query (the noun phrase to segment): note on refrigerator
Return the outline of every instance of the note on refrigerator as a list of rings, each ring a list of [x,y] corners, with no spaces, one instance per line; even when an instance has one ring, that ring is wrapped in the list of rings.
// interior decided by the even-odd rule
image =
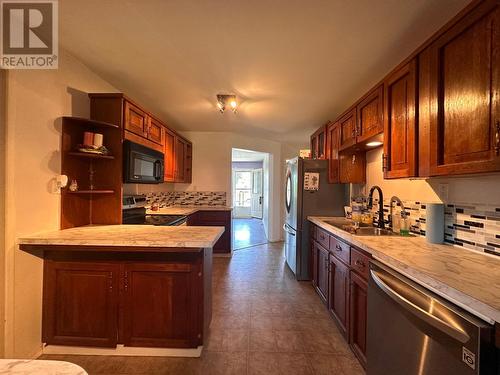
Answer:
[[[319,173],[313,172],[305,172],[304,175],[304,190],[309,191],[315,191],[319,190]]]

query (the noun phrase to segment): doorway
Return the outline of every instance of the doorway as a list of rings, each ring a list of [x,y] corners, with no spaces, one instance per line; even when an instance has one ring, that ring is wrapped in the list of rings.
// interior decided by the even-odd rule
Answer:
[[[232,149],[232,191],[233,213],[233,249],[236,250],[262,244],[267,242],[267,235],[263,224],[263,220],[267,215],[266,199],[268,189],[266,185],[266,173],[268,173],[268,154],[249,150],[237,149]]]

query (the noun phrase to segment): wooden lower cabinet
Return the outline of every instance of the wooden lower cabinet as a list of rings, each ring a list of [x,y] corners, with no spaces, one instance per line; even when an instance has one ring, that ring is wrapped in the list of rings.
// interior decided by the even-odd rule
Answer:
[[[349,301],[350,319],[349,340],[351,348],[362,365],[366,368],[366,349],[367,297],[367,282],[361,277],[351,270],[350,275],[350,292]]]
[[[326,304],[328,300],[328,270],[329,254],[328,250],[324,249],[318,242],[314,242],[315,250],[314,249],[315,261],[315,267],[316,283],[315,287],[322,301]]]
[[[140,263],[138,264],[125,264],[124,269],[124,302],[123,306],[124,316],[123,342],[127,346],[152,347],[195,347],[201,337],[201,329],[199,325],[197,302],[198,298],[196,284],[201,275],[196,265],[185,263],[157,264],[153,263]]]
[[[328,309],[335,319],[342,334],[347,338],[349,325],[349,267],[335,257],[330,254],[329,261],[329,288]]]
[[[130,254],[127,249],[122,252],[88,251],[83,250],[76,252],[51,251],[44,259],[44,279],[42,337],[44,344],[97,347],[114,347],[118,344],[137,347],[195,348],[201,345],[211,320],[211,281],[212,251],[198,248],[193,252],[144,253],[139,255],[134,248]]]
[[[321,300],[326,304],[331,315],[362,366],[366,368],[366,343],[367,321],[367,283],[370,255],[349,245],[338,238],[325,232],[313,224],[311,230],[311,249],[313,261],[313,285]],[[315,240],[322,231],[329,236],[329,246],[328,250]]]
[[[43,342],[51,344],[108,347],[114,347],[117,343],[117,328],[119,283],[119,267],[115,264],[98,262],[81,262],[45,260],[44,267],[43,326]]]
[[[213,253],[231,253],[232,249],[231,241],[232,235],[232,214],[230,210],[201,210],[188,216],[187,225],[192,226],[220,226],[225,228],[225,231],[213,247]]]

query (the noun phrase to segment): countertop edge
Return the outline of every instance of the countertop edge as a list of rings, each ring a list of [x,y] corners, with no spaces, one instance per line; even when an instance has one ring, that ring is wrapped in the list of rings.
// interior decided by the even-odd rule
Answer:
[[[220,230],[211,241],[203,241],[189,240],[183,241],[161,240],[149,240],[145,241],[137,240],[122,241],[90,240],[75,239],[77,240],[65,239],[37,238],[21,237],[16,240],[16,245],[20,247],[27,246],[37,247],[50,246],[77,246],[88,247],[92,246],[101,247],[128,247],[135,248],[146,247],[154,249],[165,248],[212,248],[221,237],[225,231],[224,226],[214,226],[210,228],[217,228]]]
[[[500,324],[500,311],[477,299],[446,284],[446,283],[413,268],[411,266],[389,256],[371,247],[365,243],[358,237],[354,236],[331,225],[326,223],[319,217],[310,216],[307,219],[330,233],[371,254],[374,258],[419,284],[427,288],[436,294],[449,301],[457,305],[474,315],[492,324],[496,322]],[[444,287],[447,291],[443,291]],[[475,307],[471,307],[472,303]]]

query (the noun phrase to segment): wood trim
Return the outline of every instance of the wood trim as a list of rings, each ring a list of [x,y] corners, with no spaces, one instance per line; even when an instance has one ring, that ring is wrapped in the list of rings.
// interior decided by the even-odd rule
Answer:
[[[106,252],[117,253],[189,253],[200,253],[204,248],[197,248],[187,247],[183,248],[171,247],[134,246],[106,246],[84,245],[45,245],[41,244],[37,245],[29,244],[19,244],[19,249],[31,253],[39,253],[39,250],[53,252],[68,252],[83,253],[87,252],[98,253]]]

